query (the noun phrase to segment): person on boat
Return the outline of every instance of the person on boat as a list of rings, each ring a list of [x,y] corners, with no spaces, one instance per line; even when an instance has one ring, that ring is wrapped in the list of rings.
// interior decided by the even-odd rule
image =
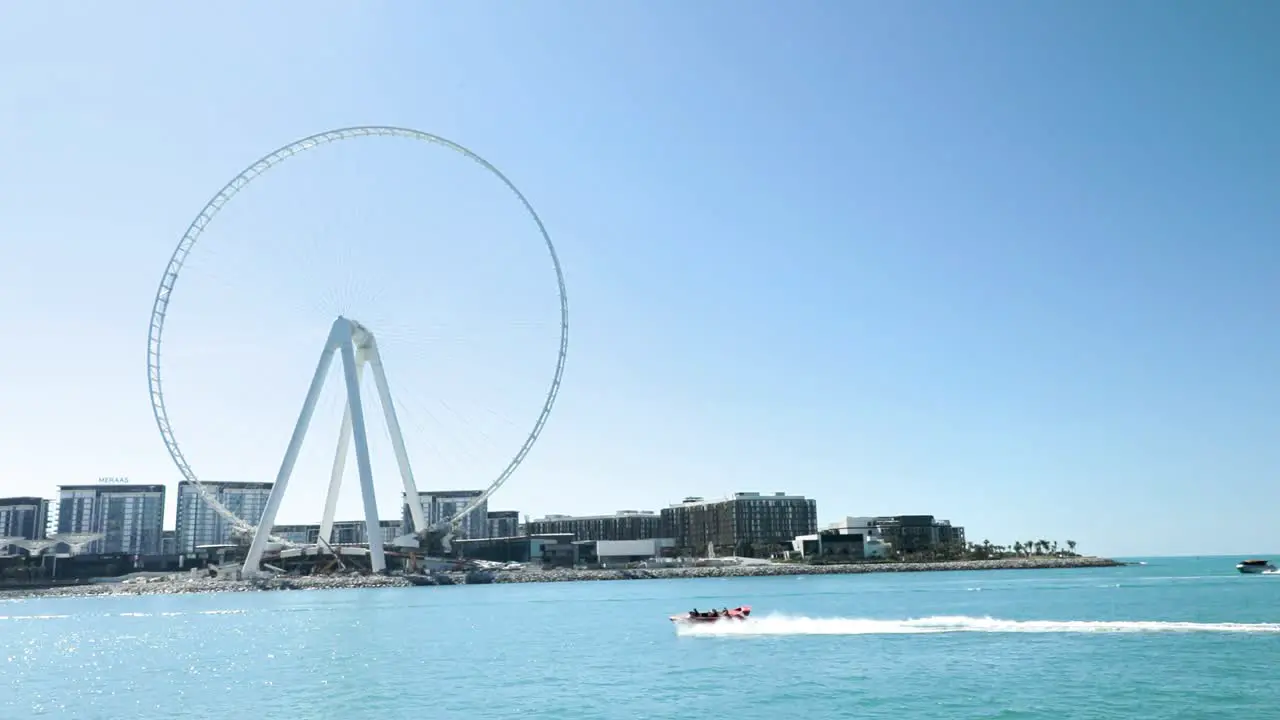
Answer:
[[[689,616],[692,618],[701,617],[702,614],[695,608],[690,612]]]

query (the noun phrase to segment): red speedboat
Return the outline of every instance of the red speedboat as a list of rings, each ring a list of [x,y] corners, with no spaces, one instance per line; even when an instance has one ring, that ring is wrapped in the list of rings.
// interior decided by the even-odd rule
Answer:
[[[702,612],[697,610],[681,615],[670,616],[671,622],[687,624],[712,623],[724,621],[742,621],[749,618],[751,611],[751,606],[742,606],[732,609],[713,610]]]

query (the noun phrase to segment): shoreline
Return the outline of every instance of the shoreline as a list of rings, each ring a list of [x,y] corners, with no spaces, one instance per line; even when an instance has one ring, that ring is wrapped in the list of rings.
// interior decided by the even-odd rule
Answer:
[[[626,580],[796,576],[963,571],[1073,569],[1126,566],[1123,562],[1105,558],[1081,556],[1072,558],[1040,557],[985,560],[926,562],[864,563],[816,565],[781,563],[767,565],[601,570],[557,570],[505,572],[494,573],[493,583],[564,582]]]
[[[866,563],[819,565],[789,564],[601,570],[552,569],[526,569],[515,571],[445,572],[414,582],[404,576],[347,575],[274,577],[258,580],[223,580],[178,573],[156,577],[144,577],[116,582],[82,584],[39,589],[32,588],[6,590],[0,587],[0,600],[67,597],[112,597],[204,593],[320,590],[459,585],[464,584],[505,584],[642,580],[871,574],[876,573],[1068,569],[1120,567],[1128,563],[1100,557],[1033,557],[988,560],[902,563]]]

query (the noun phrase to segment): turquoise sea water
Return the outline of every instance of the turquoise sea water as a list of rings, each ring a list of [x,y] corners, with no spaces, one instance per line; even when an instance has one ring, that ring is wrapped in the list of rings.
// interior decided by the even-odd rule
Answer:
[[[0,602],[0,655],[5,661],[0,717],[84,718],[570,718],[574,720],[638,718],[892,718],[896,720],[988,718],[1280,718],[1280,576],[1241,576],[1233,570],[1236,558],[1148,559],[1146,565],[1107,569],[888,574],[848,576],[576,583],[122,598],[48,599]],[[681,633],[666,619],[670,614],[743,603],[755,607],[751,623]]]

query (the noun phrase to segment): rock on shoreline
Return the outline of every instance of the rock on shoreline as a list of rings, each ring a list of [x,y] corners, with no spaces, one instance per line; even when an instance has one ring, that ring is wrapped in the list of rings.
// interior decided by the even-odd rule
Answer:
[[[712,578],[855,574],[905,572],[1053,569],[1115,567],[1126,563],[1099,557],[1025,557],[994,560],[911,563],[868,563],[828,565],[785,564],[604,570],[530,569],[484,573],[485,578],[469,577],[460,572],[438,573],[433,584],[444,585],[489,582],[497,584],[695,578]],[[226,592],[347,589],[387,587],[411,587],[416,584],[402,576],[346,575],[291,577],[276,577],[258,580],[228,580],[176,574],[167,576],[35,590],[0,591],[0,598],[124,596]]]

